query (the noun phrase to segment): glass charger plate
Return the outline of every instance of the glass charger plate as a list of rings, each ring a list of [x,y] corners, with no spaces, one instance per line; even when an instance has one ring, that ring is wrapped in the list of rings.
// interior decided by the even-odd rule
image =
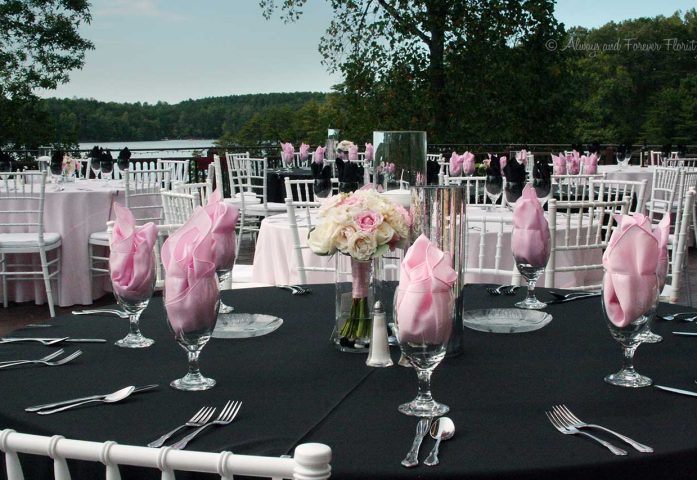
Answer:
[[[537,330],[548,324],[553,318],[550,314],[540,311],[511,308],[509,309],[484,309],[467,311],[463,312],[463,326],[479,331],[495,333],[519,333]]]
[[[246,338],[262,336],[272,332],[279,328],[283,322],[281,318],[263,314],[237,313],[232,313],[228,314],[220,314],[218,318],[216,326],[212,334],[213,338]]]

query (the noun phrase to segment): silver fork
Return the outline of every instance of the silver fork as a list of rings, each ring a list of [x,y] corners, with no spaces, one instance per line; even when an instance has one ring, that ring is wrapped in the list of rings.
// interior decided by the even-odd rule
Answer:
[[[0,367],[1,365],[10,364],[14,364],[18,362],[25,361],[45,361],[52,360],[52,359],[61,355],[64,353],[64,349],[60,349],[46,356],[36,360],[12,360],[4,361],[0,362]]]
[[[627,443],[640,452],[646,453],[650,453],[654,451],[651,447],[647,446],[635,441],[634,440],[619,433],[597,424],[589,424],[582,421],[577,417],[564,405],[558,405],[553,407],[553,411],[562,419],[565,420],[567,425],[573,427],[581,429],[582,428],[595,428],[606,432],[615,436],[621,440]]]
[[[660,316],[662,315],[657,315],[658,318],[667,321],[671,321],[679,317],[688,316],[684,318],[680,318],[680,320],[685,321],[694,321],[697,317],[694,312],[680,312],[674,314],[666,315]]]
[[[546,411],[545,413],[552,424],[558,431],[566,435],[580,434],[588,437],[596,441],[610,450],[614,455],[626,455],[627,452],[615,446],[610,443],[591,434],[573,427],[567,425],[560,419],[559,419],[555,413]]]
[[[48,346],[56,344],[64,341],[69,339],[70,337],[55,338],[51,339],[33,338],[13,338],[9,337],[0,339],[0,344],[10,343],[25,342],[37,342],[43,345]]]
[[[186,436],[178,442],[172,445],[172,449],[183,449],[188,443],[190,441],[206,428],[212,425],[226,425],[232,422],[237,415],[241,407],[242,403],[241,401],[234,402],[232,401],[228,401],[216,420],[208,422]]]
[[[34,360],[24,360],[13,363],[11,363],[0,365],[0,369],[1,368],[20,365],[25,364],[43,364],[49,366],[57,366],[65,364],[80,356],[83,352],[81,350],[77,350],[69,355],[61,359],[56,361]]]
[[[165,442],[168,439],[179,430],[186,427],[199,427],[208,422],[216,411],[216,407],[202,407],[199,411],[192,416],[187,422],[166,433],[154,441],[146,445],[149,447],[154,447],[156,448],[162,446]]]
[[[502,285],[496,288],[487,288],[487,292],[492,295],[496,296],[500,295],[504,293],[504,289],[508,289],[515,286],[512,285]]]

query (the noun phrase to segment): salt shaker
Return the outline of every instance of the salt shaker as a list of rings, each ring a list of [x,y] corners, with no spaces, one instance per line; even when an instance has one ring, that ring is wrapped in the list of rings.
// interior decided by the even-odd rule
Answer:
[[[372,327],[370,344],[368,357],[365,364],[372,367],[388,367],[393,365],[389,349],[387,328],[384,310],[380,301],[376,301],[373,309],[374,313]]]

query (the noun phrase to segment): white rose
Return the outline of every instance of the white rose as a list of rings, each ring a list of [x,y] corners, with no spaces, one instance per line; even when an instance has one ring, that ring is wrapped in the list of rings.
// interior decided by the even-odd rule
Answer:
[[[382,245],[387,243],[394,237],[395,231],[389,223],[383,221],[377,228],[375,235],[377,245]]]
[[[349,225],[342,225],[335,229],[332,233],[333,243],[340,252],[344,253],[348,253],[349,249],[349,239],[355,234],[357,230],[354,223]]]
[[[357,231],[348,238],[348,252],[354,259],[365,261],[371,259],[377,249],[377,245],[375,236],[367,232]]]
[[[336,252],[333,236],[334,225],[330,222],[323,222],[315,227],[309,234],[307,241],[308,247],[315,253],[319,255],[328,255]]]

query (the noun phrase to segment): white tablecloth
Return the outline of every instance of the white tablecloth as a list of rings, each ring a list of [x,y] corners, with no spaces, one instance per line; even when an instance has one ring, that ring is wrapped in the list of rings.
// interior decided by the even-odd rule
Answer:
[[[64,185],[64,191],[58,191],[55,185],[47,184],[44,214],[45,231],[59,233],[62,239],[61,256],[61,286],[57,301],[60,306],[69,306],[77,304],[87,305],[104,294],[104,287],[109,277],[99,277],[95,279],[94,286],[90,284],[88,248],[88,240],[91,233],[106,230],[106,222],[111,216],[113,200],[123,203],[124,197],[122,181],[113,181],[107,186],[103,180],[79,180]],[[18,302],[35,301],[38,305],[46,302],[43,280],[35,281],[13,281],[8,284],[9,300]],[[36,264],[40,265],[36,254]]]
[[[656,168],[652,166],[644,167],[630,165],[621,169],[616,165],[598,165],[598,173],[606,173],[606,178],[610,180],[617,180],[636,181],[647,180],[646,198],[649,198],[651,191],[653,176]]]
[[[271,285],[296,284],[300,282],[293,247],[293,241],[286,213],[268,217],[262,221],[256,245],[251,281]],[[584,284],[599,283],[603,274],[599,272],[582,271],[557,274],[555,278],[556,288],[571,287]],[[584,253],[564,251],[557,254],[558,266],[566,266],[599,263],[602,253],[598,250]],[[480,254],[479,241],[482,233],[480,228],[470,222],[468,249],[468,265],[472,266],[474,261]],[[484,275],[476,273],[468,273],[465,278],[465,283],[510,283],[511,275]],[[302,249],[305,266],[334,266],[334,257],[324,257],[313,254],[309,249]],[[496,234],[492,225],[487,230],[483,255],[492,260],[496,252]],[[306,272],[307,283],[330,283],[334,281],[334,274],[326,272]],[[501,268],[511,270],[515,267],[512,255],[503,254]],[[502,252],[510,252],[510,228],[502,237]],[[483,212],[480,206],[468,206],[468,214],[470,218],[481,217]],[[300,226],[299,233],[301,240],[307,237],[308,228]],[[512,212],[505,209],[500,210],[491,214],[512,216]],[[544,286],[544,274],[538,281],[538,286]],[[483,265],[492,264],[491,260],[487,260]],[[563,230],[558,230],[558,235],[563,235]],[[299,215],[299,222],[305,219]],[[559,224],[560,229],[565,227]]]

